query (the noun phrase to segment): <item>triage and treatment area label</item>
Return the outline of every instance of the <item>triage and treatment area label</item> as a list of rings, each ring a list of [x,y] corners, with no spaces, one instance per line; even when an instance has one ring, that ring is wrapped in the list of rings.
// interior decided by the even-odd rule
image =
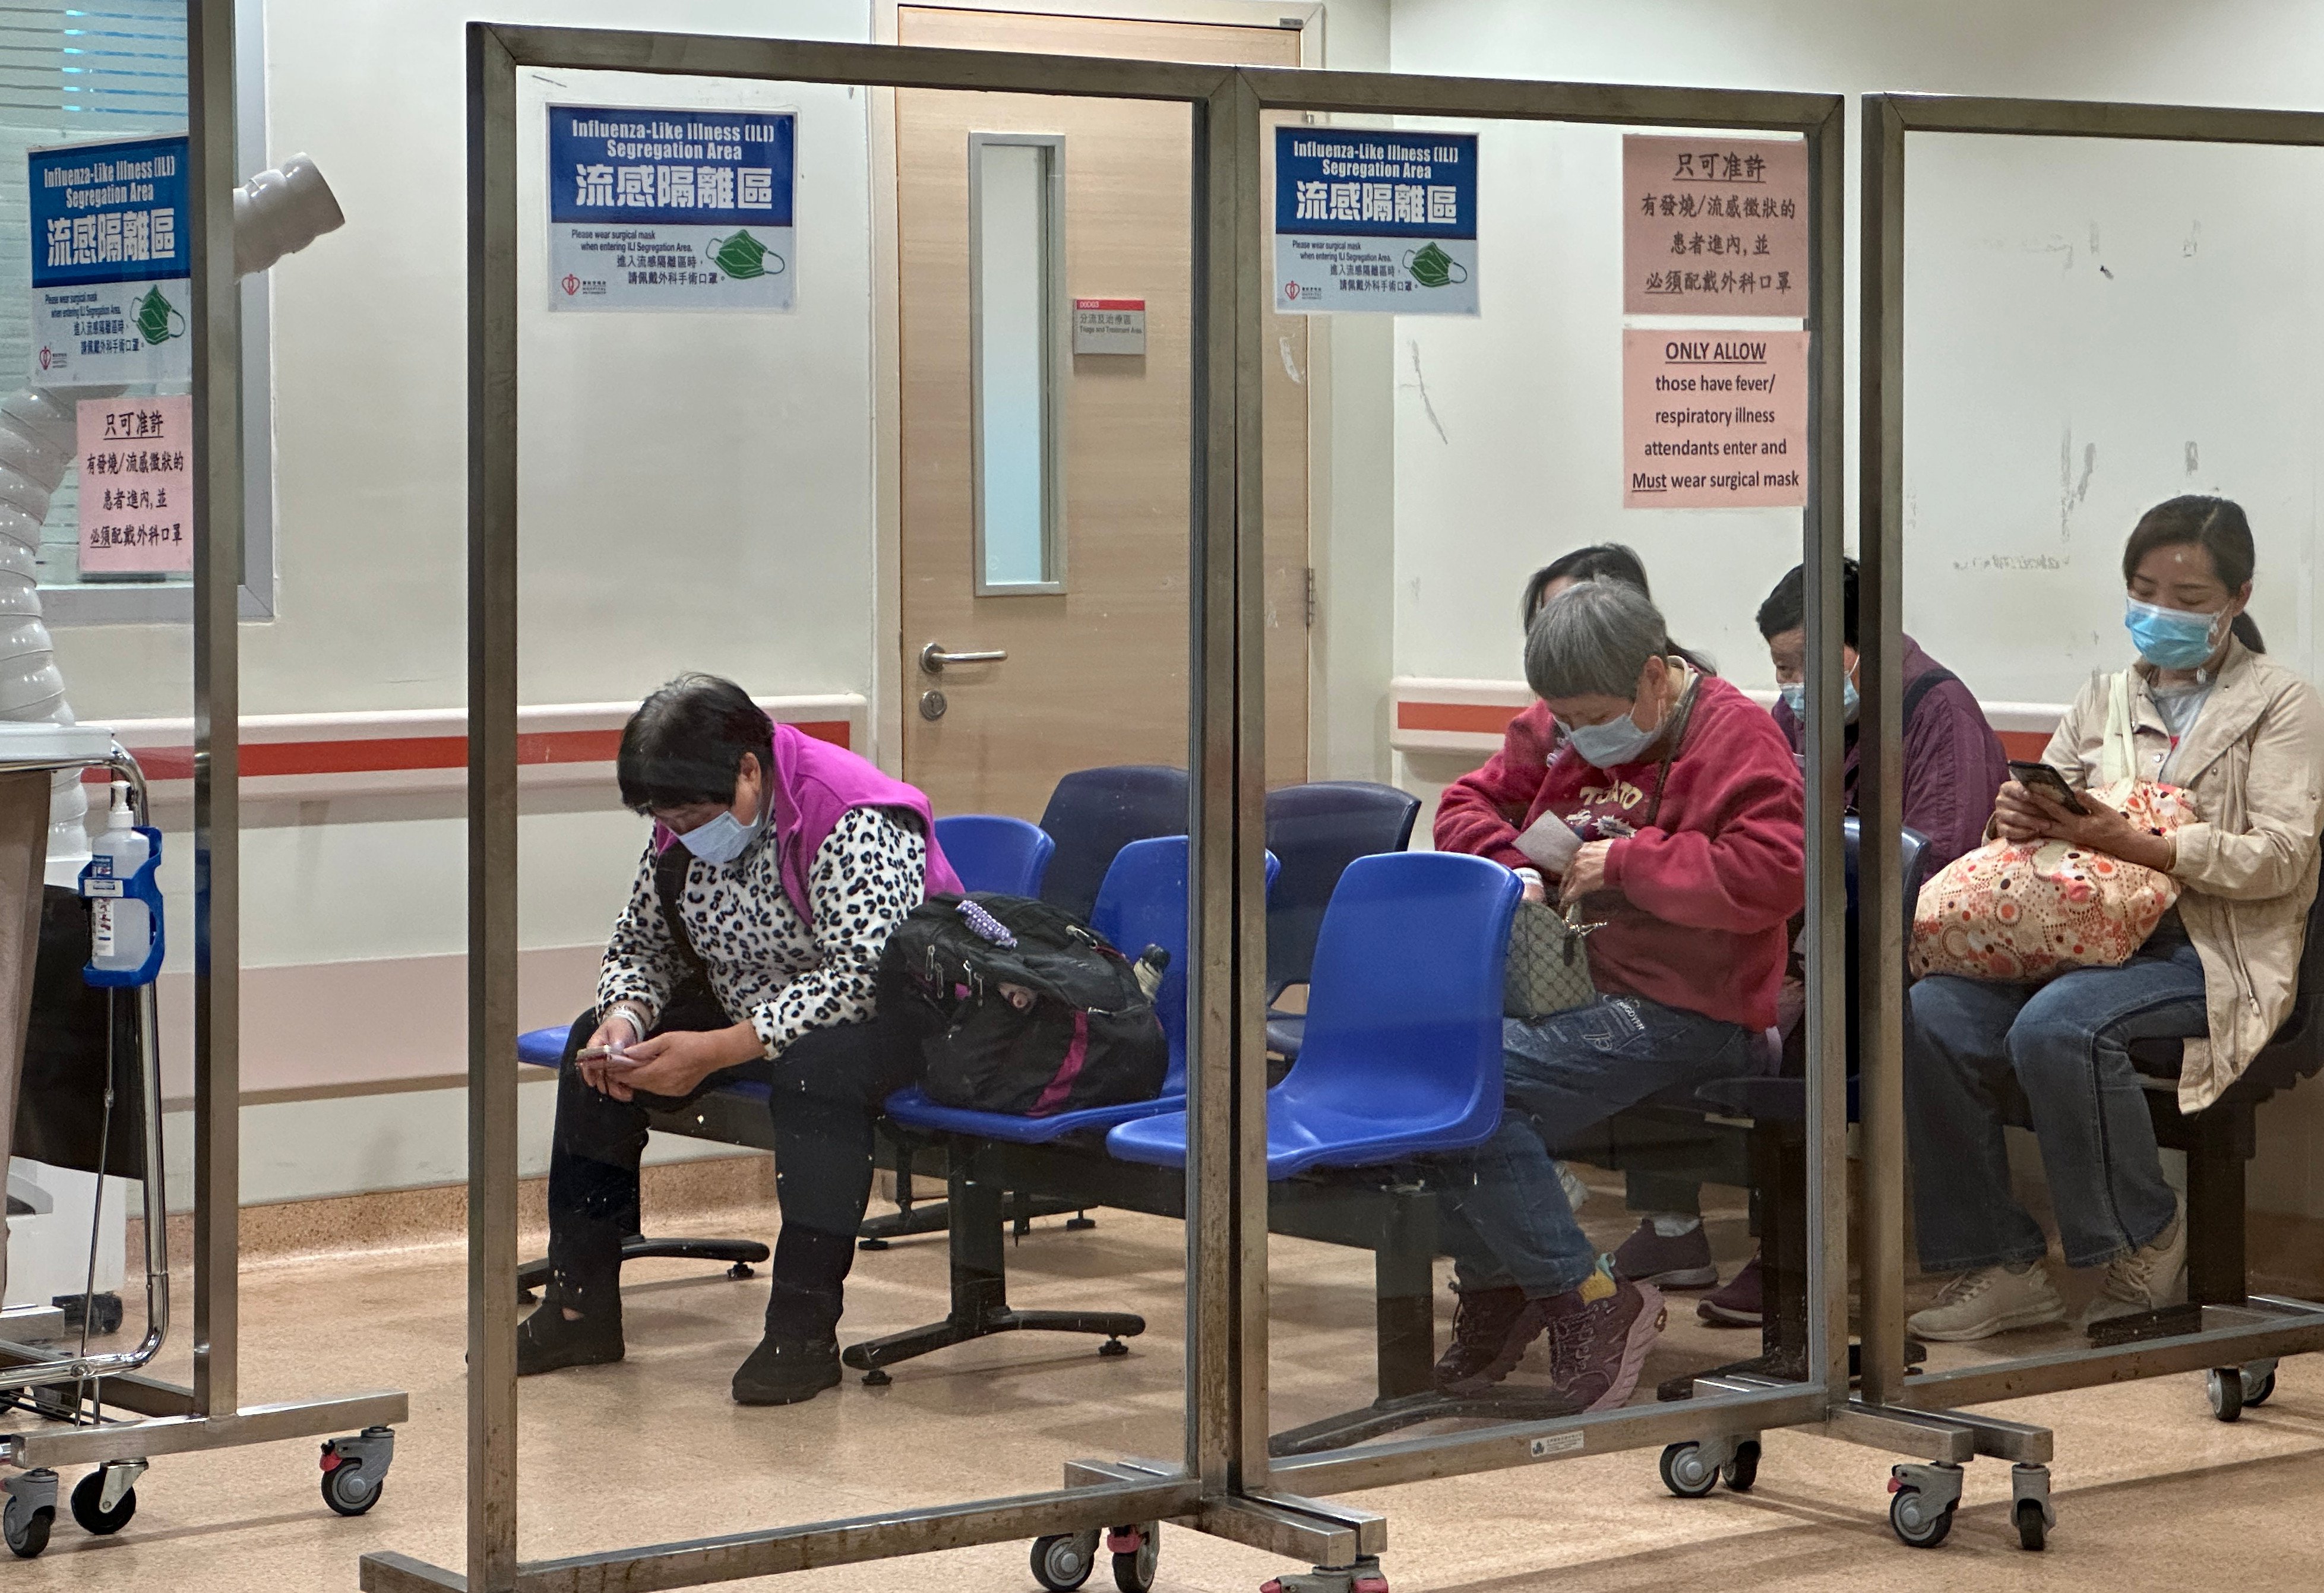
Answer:
[[[1808,164],[1804,140],[1626,134],[1623,147],[1624,313],[1805,318],[1808,289]]]
[[[1809,333],[1803,332],[1624,330],[1624,507],[1630,508],[1801,507],[1806,502]]]
[[[1276,309],[1280,313],[1475,314],[1479,313],[1477,134],[1286,125],[1277,130],[1275,235]]]
[[[188,139],[181,134],[36,149],[28,152],[32,298],[30,322],[32,383],[41,387],[184,382],[190,380],[190,218],[188,198]]]
[[[713,109],[649,109],[549,106],[549,302],[553,311],[637,309],[790,310],[796,267],[794,197],[796,115]]]

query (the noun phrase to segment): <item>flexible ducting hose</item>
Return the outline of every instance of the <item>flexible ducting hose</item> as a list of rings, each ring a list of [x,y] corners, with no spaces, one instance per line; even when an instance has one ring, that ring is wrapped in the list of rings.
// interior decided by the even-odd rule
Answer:
[[[119,387],[26,388],[0,401],[0,721],[74,723],[39,595],[37,558],[51,498],[78,454],[77,401],[118,394]],[[344,216],[320,173],[306,156],[298,154],[275,170],[263,170],[233,193],[236,277],[253,275],[344,224]],[[48,883],[70,887],[90,856],[86,827],[87,800],[78,769],[59,772],[52,784],[47,872]]]

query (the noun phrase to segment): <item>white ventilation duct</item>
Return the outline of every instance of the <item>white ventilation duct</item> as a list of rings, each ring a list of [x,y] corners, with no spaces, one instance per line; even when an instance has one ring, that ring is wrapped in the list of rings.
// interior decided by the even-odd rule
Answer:
[[[117,394],[118,387],[25,388],[0,401],[0,721],[74,723],[38,594],[37,556],[50,502],[78,452],[77,400]],[[260,272],[344,224],[344,215],[318,168],[303,153],[254,177],[233,193],[236,278]],[[60,772],[53,778],[46,877],[49,883],[71,887],[89,855],[85,819],[88,806],[78,769]]]

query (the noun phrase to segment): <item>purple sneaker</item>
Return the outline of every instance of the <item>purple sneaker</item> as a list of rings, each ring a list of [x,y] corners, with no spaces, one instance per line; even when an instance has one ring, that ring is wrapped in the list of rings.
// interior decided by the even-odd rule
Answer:
[[[1720,1327],[1758,1328],[1764,1323],[1763,1275],[1760,1257],[1756,1254],[1731,1282],[1698,1302],[1699,1317],[1707,1323]]]
[[[1666,1238],[1656,1231],[1651,1219],[1645,1219],[1612,1255],[1615,1270],[1623,1277],[1666,1290],[1712,1289],[1719,1282],[1718,1269],[1712,1258],[1705,1229],[1700,1224],[1683,1235]]]
[[[1574,1413],[1609,1408],[1626,1403],[1639,1379],[1646,1353],[1666,1323],[1667,1312],[1658,1290],[1615,1276],[1603,1262],[1581,1288],[1558,1296],[1529,1300],[1512,1323],[1498,1356],[1467,1377],[1446,1386],[1447,1393],[1479,1395],[1504,1381],[1536,1339],[1547,1335],[1550,1340],[1550,1394]]]

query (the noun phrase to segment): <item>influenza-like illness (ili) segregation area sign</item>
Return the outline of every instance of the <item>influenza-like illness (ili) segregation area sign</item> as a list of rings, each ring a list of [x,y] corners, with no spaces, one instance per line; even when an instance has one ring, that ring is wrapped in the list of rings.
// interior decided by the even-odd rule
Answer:
[[[650,109],[550,106],[549,115],[549,304],[553,311],[607,311],[637,309],[789,310],[796,272],[794,208],[796,115],[706,109]]]
[[[1477,134],[1351,128],[1282,127],[1276,132],[1275,306],[1278,313],[1475,314],[1479,312]]]
[[[28,153],[32,282],[32,382],[38,386],[71,386],[186,382],[192,377],[189,328],[190,251],[186,136],[180,135],[34,149]]]

